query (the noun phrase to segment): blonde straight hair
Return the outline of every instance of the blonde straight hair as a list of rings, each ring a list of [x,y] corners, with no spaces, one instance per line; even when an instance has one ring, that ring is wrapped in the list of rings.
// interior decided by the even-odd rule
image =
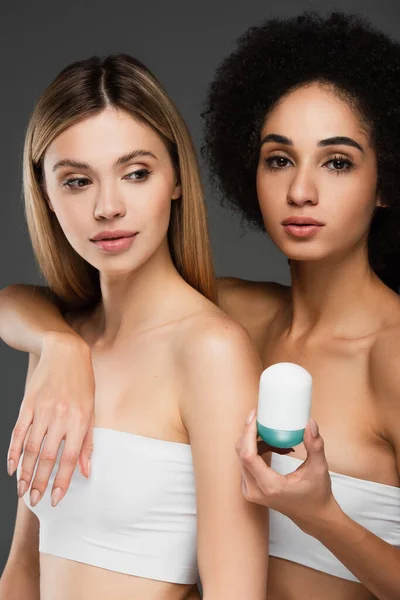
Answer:
[[[115,54],[104,58],[94,57],[70,64],[56,78],[39,99],[29,123],[25,139],[23,165],[23,180],[26,216],[33,247],[40,268],[51,290],[67,309],[80,308],[92,305],[100,300],[99,271],[77,254],[67,240],[54,214],[50,209],[46,195],[43,174],[43,157],[50,143],[63,131],[72,125],[101,111],[108,106],[126,111],[136,120],[148,126],[160,136],[168,150],[180,181],[182,192],[181,198],[172,202],[168,237],[171,256],[178,271],[188,283],[206,297],[214,301],[216,297],[214,272],[207,223],[204,197],[196,154],[189,132],[175,105],[154,75],[139,61],[126,54]]]

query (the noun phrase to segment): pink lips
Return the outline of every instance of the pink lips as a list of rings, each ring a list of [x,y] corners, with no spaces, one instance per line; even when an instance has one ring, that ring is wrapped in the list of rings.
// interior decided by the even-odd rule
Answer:
[[[133,243],[134,239],[138,232],[136,232],[121,230],[102,231],[90,239],[98,248],[106,252],[120,252],[129,249]]]
[[[315,236],[325,225],[325,224],[310,217],[300,216],[298,217],[290,217],[282,221],[282,226],[283,225],[287,233],[293,237],[298,238],[309,238]]]

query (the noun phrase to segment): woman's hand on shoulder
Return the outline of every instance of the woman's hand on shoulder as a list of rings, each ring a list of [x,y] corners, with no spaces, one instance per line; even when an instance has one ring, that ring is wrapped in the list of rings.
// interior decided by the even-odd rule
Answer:
[[[20,497],[25,494],[33,478],[31,490],[31,504],[36,505],[42,497],[46,489],[57,458],[61,442],[65,442],[52,490],[52,500],[53,506],[63,498],[68,488],[74,471],[78,463],[82,473],[88,478],[90,467],[89,460],[93,447],[94,397],[95,387],[90,348],[77,334],[59,333],[47,333],[44,339],[40,358],[31,356],[30,367],[31,372],[27,383],[17,422],[13,430],[8,455],[8,471],[11,476],[15,472],[23,452],[22,462],[19,476],[18,493]]]

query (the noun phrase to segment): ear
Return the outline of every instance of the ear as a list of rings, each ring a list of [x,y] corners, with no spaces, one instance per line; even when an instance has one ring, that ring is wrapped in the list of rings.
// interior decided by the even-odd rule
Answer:
[[[182,189],[180,183],[176,183],[176,184],[171,197],[172,200],[175,200],[180,198],[182,194]]]

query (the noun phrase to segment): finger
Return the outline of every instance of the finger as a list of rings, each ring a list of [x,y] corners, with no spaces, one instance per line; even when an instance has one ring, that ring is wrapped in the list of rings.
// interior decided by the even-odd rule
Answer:
[[[13,475],[18,465],[22,452],[25,439],[30,426],[31,426],[33,418],[33,412],[22,410],[18,418],[12,433],[7,458],[7,469],[9,476]]]
[[[29,487],[41,447],[47,431],[47,422],[45,425],[43,419],[35,418],[33,423],[25,445],[19,478],[18,487],[18,496],[22,497],[26,492]]]
[[[235,451],[239,458],[240,456],[241,450],[243,442],[244,436],[245,431],[247,430],[248,426],[250,426],[255,419],[256,411],[256,409],[252,409],[246,420],[246,424],[242,435],[237,442],[235,446]]]
[[[324,449],[324,441],[319,431],[317,423],[312,419],[310,419],[305,429],[304,438],[304,445],[307,452],[307,456],[306,461],[302,464],[303,468],[307,468],[311,464],[315,469],[326,470],[328,467]]]
[[[90,459],[94,448],[93,439],[94,415],[92,415],[91,421],[87,432],[83,441],[82,448],[79,459],[79,464],[80,470],[83,476],[89,478],[91,470]]]
[[[242,466],[242,477],[249,491],[254,491],[258,488],[259,489],[257,482],[252,474],[246,467]]]
[[[51,494],[52,500],[52,506],[56,506],[64,497],[68,489],[79,459],[82,443],[85,436],[85,431],[82,427],[80,430],[71,432],[66,435],[65,444],[60,457],[59,467],[53,485]]]
[[[38,460],[35,475],[32,482],[30,496],[30,502],[32,507],[36,506],[43,496],[46,490],[48,483],[56,462],[60,446],[65,434],[64,429],[59,426],[54,426],[48,430],[45,441],[41,450]]]
[[[240,456],[240,453],[242,444],[243,436],[241,436],[237,442],[235,446],[235,451],[238,457]]]
[[[243,467],[247,469],[254,477],[261,489],[263,489],[265,481],[268,477],[273,477],[273,475],[269,475],[268,471],[277,476],[265,463],[261,456],[258,454],[257,439],[257,426],[254,412],[251,419],[251,415],[250,415],[245,427],[240,446],[239,457]]]
[[[266,503],[266,498],[252,474],[244,467],[242,467],[242,493],[245,499],[250,502],[258,504],[265,505]]]

